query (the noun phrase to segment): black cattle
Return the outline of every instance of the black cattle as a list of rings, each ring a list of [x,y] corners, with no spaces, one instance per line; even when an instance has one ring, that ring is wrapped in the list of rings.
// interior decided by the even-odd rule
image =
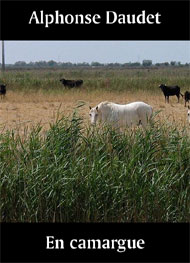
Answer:
[[[165,97],[165,103],[167,100],[169,104],[169,96],[175,96],[173,95],[177,96],[178,100],[179,103],[179,100],[180,94],[183,98],[183,94],[181,94],[180,89],[180,87],[176,86],[167,86],[163,84],[162,83],[159,87],[162,91]]]
[[[6,92],[6,85],[2,84],[0,84],[0,90],[1,100],[4,96],[5,98]]]
[[[68,88],[78,87],[82,85],[83,84],[83,80],[72,80],[60,79],[60,82],[65,86],[70,87]]]
[[[189,104],[190,96],[190,92],[186,91],[184,95],[185,103],[185,108],[186,106],[187,101]]]

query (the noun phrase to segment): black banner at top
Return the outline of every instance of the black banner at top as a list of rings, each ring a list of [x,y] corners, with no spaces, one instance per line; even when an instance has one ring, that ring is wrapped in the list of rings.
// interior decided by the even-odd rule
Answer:
[[[1,1],[1,40],[189,40],[189,1],[109,1],[46,1]]]

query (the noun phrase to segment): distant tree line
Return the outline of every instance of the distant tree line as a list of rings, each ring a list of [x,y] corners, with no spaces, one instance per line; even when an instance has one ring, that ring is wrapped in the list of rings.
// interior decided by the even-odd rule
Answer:
[[[85,62],[81,63],[61,62],[57,62],[53,60],[49,60],[51,61],[43,61],[31,62],[27,63],[24,61],[18,61],[13,64],[6,64],[6,68],[13,69],[36,69],[57,68],[61,69],[76,68],[133,68],[154,67],[183,67],[190,66],[190,63],[187,63],[183,64],[180,62],[174,61],[161,63],[157,63],[153,64],[151,60],[143,60],[142,63],[138,62],[117,63],[107,63],[93,62],[89,63]],[[2,65],[0,62],[0,66],[2,67]]]

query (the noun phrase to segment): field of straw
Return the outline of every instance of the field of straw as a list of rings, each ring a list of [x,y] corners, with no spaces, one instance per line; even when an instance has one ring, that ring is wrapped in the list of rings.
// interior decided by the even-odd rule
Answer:
[[[14,129],[22,133],[25,127],[30,128],[40,122],[44,130],[49,129],[49,124],[55,121],[58,111],[67,116],[72,113],[75,108],[82,103],[84,106],[80,109],[79,113],[86,123],[88,120],[89,105],[94,106],[103,101],[110,101],[122,104],[129,103],[135,101],[143,101],[153,106],[154,111],[160,111],[158,119],[182,126],[187,125],[187,110],[184,106],[184,99],[180,98],[180,103],[177,103],[177,97],[170,97],[170,103],[166,105],[164,96],[158,87],[161,83],[165,83],[169,85],[180,85],[182,93],[190,89],[190,81],[188,77],[188,69],[175,69],[129,70],[97,70],[59,71],[10,71],[6,73],[0,78],[1,82],[8,83],[6,99],[1,100],[0,105],[0,130]],[[84,84],[81,88],[67,90],[63,86],[58,80],[62,77],[72,79],[83,78]]]
[[[190,215],[190,127],[187,121],[187,110],[184,106],[184,99],[180,98],[179,104],[176,97],[170,97],[170,103],[166,104],[163,94],[158,87],[161,83],[180,86],[183,94],[186,90],[190,90],[189,68],[165,68],[163,69],[106,69],[52,70],[8,71],[0,76],[0,83],[7,83],[7,93],[5,98],[0,101],[0,191],[1,195],[0,214],[2,222],[189,222]],[[126,130],[120,133],[110,127],[97,128],[89,126],[89,105],[94,106],[104,100],[123,104],[135,101],[143,101],[151,105],[156,113],[150,125],[147,129]],[[67,79],[83,79],[84,83],[82,87],[75,89],[65,89],[59,81],[63,77]]]

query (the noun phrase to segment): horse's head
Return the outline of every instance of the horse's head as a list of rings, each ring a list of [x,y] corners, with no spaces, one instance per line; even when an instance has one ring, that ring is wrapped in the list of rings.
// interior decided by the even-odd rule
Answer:
[[[188,110],[187,115],[188,122],[190,125],[190,106],[188,106]]]
[[[90,109],[89,113],[91,124],[95,125],[98,118],[99,112],[98,106],[97,106],[93,108],[91,107],[89,107]]]

